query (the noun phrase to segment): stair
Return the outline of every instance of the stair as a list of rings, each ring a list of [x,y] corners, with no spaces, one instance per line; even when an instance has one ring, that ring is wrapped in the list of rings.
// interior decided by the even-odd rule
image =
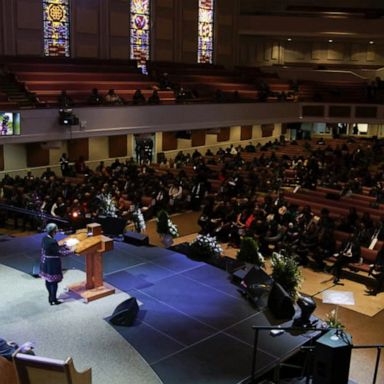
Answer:
[[[17,81],[17,79],[12,75],[0,75],[0,92],[6,95],[7,99],[9,103],[9,108],[11,109],[15,107],[26,109],[36,108],[37,104],[34,95],[26,90],[24,84]]]

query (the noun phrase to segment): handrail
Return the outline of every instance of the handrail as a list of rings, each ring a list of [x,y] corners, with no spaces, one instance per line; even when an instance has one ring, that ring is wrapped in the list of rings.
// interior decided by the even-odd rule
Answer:
[[[7,204],[0,203],[0,210],[6,210],[8,211],[20,213],[26,215],[37,217],[43,220],[49,220],[60,223],[65,224],[70,224],[70,220],[62,218],[61,217],[53,216],[44,212],[14,206]]]
[[[317,331],[323,334],[329,331],[329,328],[320,328],[312,326],[305,327],[291,326],[287,326],[283,327],[277,325],[273,326],[252,326],[252,329],[255,331],[254,338],[251,374],[249,383],[253,383],[256,378],[256,363],[257,347],[259,335],[259,331],[271,330],[288,331],[295,331],[304,333],[310,331]],[[352,349],[370,349],[377,348],[377,353],[373,378],[372,384],[376,384],[378,371],[381,355],[381,351],[384,347],[384,344],[369,344],[365,345],[351,345]]]
[[[255,379],[256,367],[256,363],[257,347],[258,341],[259,331],[263,330],[296,331],[303,332],[313,331],[317,331],[323,333],[327,332],[328,329],[309,326],[305,327],[290,326],[282,327],[278,326],[252,326],[252,328],[255,332],[253,350],[252,360],[251,377],[251,383],[253,383]]]
[[[373,345],[360,345],[352,346],[353,349],[370,349],[375,348],[377,349],[377,353],[376,358],[375,367],[372,384],[374,384],[376,383],[378,370],[381,356],[381,351],[383,347],[384,349],[384,344],[375,344]]]

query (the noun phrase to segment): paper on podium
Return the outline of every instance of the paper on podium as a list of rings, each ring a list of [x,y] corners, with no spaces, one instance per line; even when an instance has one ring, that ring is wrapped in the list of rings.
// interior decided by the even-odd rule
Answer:
[[[81,241],[75,238],[69,238],[64,242],[66,246],[71,247],[73,247],[77,245],[77,244]]]
[[[347,291],[325,290],[322,295],[322,299],[323,303],[333,304],[340,305],[355,305],[355,301],[353,292],[349,291]]]

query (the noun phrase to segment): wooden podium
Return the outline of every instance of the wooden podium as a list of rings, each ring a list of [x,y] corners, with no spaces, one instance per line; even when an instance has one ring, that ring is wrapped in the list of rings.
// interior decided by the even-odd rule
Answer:
[[[86,281],[67,286],[68,289],[80,295],[86,303],[114,293],[115,289],[107,284],[103,283],[103,266],[102,261],[103,253],[107,252],[113,249],[113,240],[101,234],[102,229],[100,224],[95,223],[87,225],[86,229],[79,230],[74,234],[67,237],[59,241],[61,245],[66,244],[71,239],[75,239],[79,242],[73,246],[74,252],[79,255],[84,255],[86,260]]]

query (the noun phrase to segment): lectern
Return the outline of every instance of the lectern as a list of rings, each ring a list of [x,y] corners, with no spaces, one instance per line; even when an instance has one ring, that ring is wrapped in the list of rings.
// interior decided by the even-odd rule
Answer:
[[[66,288],[80,295],[86,303],[114,293],[115,289],[107,284],[103,283],[103,267],[102,258],[104,253],[113,250],[113,240],[103,235],[102,234],[101,225],[97,223],[88,224],[86,229],[82,229],[60,241],[59,244],[65,244],[73,249],[76,254],[85,256],[86,262],[86,281],[70,285]]]

